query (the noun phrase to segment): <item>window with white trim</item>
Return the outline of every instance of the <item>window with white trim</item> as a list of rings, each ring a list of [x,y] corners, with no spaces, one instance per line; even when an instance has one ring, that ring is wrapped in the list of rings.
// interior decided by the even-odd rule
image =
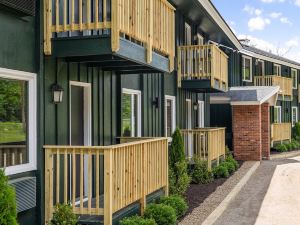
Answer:
[[[281,76],[281,66],[277,64],[274,64],[273,69],[275,77],[276,76]]]
[[[192,44],[192,40],[191,35],[192,37],[191,26],[189,24],[185,23],[185,38],[184,42],[185,40],[185,45],[190,45]]]
[[[292,124],[293,128],[298,121],[298,107],[292,107]]]
[[[123,89],[122,92],[122,136],[125,137],[137,137],[141,136],[141,91],[134,90],[130,89]]]
[[[243,56],[242,69],[243,81],[250,82],[252,82],[252,58],[247,56]]]
[[[197,123],[198,128],[204,128],[204,122],[205,114],[204,109],[205,109],[204,105],[204,101],[198,101],[198,125]]]
[[[5,168],[6,176],[29,171],[36,170],[36,92],[36,74],[12,70],[4,69],[0,69],[0,168]]]
[[[167,95],[165,97],[165,136],[167,137],[171,137],[176,128],[176,100],[175,96],[171,96]]]
[[[274,106],[274,123],[281,123],[281,106]]]
[[[258,59],[256,63],[256,68],[257,68],[256,72],[256,76],[264,76],[265,74],[265,62],[262,60]]]
[[[297,89],[298,87],[297,71],[296,69],[291,69],[291,76],[293,83],[293,89]]]
[[[200,45],[204,45],[204,39],[202,35],[198,34],[197,35],[197,44]]]

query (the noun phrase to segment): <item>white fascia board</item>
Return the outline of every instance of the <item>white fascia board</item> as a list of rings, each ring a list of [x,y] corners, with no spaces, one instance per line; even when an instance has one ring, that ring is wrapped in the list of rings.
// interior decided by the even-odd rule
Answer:
[[[243,49],[239,52],[241,52],[243,54],[248,56],[257,58],[265,61],[269,61],[275,63],[275,64],[284,65],[292,68],[299,69],[300,69],[300,66],[295,64],[290,63],[280,60],[265,56],[259,54]]]
[[[219,26],[225,33],[232,42],[236,47],[239,51],[240,50],[242,49],[242,46],[238,39],[228,25],[217,11],[213,5],[212,5],[211,1],[207,0],[198,0],[200,3],[205,9],[212,17]]]

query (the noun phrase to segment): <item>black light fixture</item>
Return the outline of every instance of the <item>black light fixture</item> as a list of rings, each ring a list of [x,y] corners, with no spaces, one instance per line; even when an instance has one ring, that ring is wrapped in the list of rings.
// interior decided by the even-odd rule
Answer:
[[[152,101],[152,105],[156,107],[154,108],[159,108],[159,98],[158,97],[154,97],[156,98]]]
[[[198,109],[198,105],[196,101],[195,103],[194,101],[193,106],[194,111],[197,111]]]
[[[53,84],[51,88],[53,96],[53,103],[56,104],[61,103],[63,99],[63,94],[64,90],[61,86],[57,84]]]

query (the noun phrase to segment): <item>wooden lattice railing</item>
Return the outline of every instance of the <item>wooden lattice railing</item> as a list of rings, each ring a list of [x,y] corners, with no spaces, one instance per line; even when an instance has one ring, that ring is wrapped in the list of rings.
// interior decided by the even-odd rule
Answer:
[[[254,85],[257,86],[279,86],[281,91],[282,92],[278,93],[284,96],[288,96],[292,97],[293,96],[292,85],[292,79],[290,78],[280,76],[268,75],[266,76],[255,76],[254,79]]]
[[[291,123],[274,123],[272,124],[271,125],[271,143],[272,147],[274,142],[290,141],[291,139],[291,133],[292,129]]]
[[[187,130],[181,130],[182,135],[183,137],[186,157],[191,160],[193,157],[197,157],[208,162],[208,168],[211,169],[213,161],[216,161],[218,165],[220,157],[225,157],[225,128],[197,128],[199,129]]]
[[[228,56],[214,44],[208,45],[202,45],[180,46],[178,48],[178,86],[181,87],[181,81],[191,79],[210,79],[212,87],[218,86],[222,90],[226,91],[228,86]]]
[[[45,0],[44,13],[44,51],[46,55],[51,55],[51,38],[55,35],[70,32],[85,32],[85,35],[91,35],[91,32],[102,30],[110,30],[111,36],[112,52],[118,52],[120,45],[120,36],[126,36],[129,40],[133,40],[137,43],[140,43],[147,48],[147,60],[150,64],[152,60],[152,54],[153,50],[170,58],[170,67],[174,67],[175,41],[175,8],[166,0]]]
[[[141,201],[141,211],[145,208],[147,195],[163,188],[168,195],[168,144],[166,138],[154,138],[148,140],[138,141],[116,145],[99,147],[77,146],[45,146],[45,219],[47,222],[51,218],[55,205],[59,203],[71,203],[74,213],[83,215],[104,215],[104,224],[108,225],[112,225],[112,215],[119,210],[137,201]]]

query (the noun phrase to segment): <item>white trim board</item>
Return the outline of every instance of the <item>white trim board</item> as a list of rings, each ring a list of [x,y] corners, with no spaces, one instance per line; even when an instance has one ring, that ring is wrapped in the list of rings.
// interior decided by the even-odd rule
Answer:
[[[28,135],[28,163],[9,167],[5,168],[5,173],[7,176],[25,172],[32,171],[37,169],[36,160],[37,162],[37,103],[37,82],[36,78],[37,74],[15,70],[8,69],[4,68],[0,68],[0,77],[10,79],[27,81],[28,83]]]
[[[167,100],[170,100],[172,103],[172,134],[175,131],[176,127],[176,98],[175,96],[165,95],[165,135],[167,138],[167,118],[166,120],[167,116],[167,103],[166,105]]]

